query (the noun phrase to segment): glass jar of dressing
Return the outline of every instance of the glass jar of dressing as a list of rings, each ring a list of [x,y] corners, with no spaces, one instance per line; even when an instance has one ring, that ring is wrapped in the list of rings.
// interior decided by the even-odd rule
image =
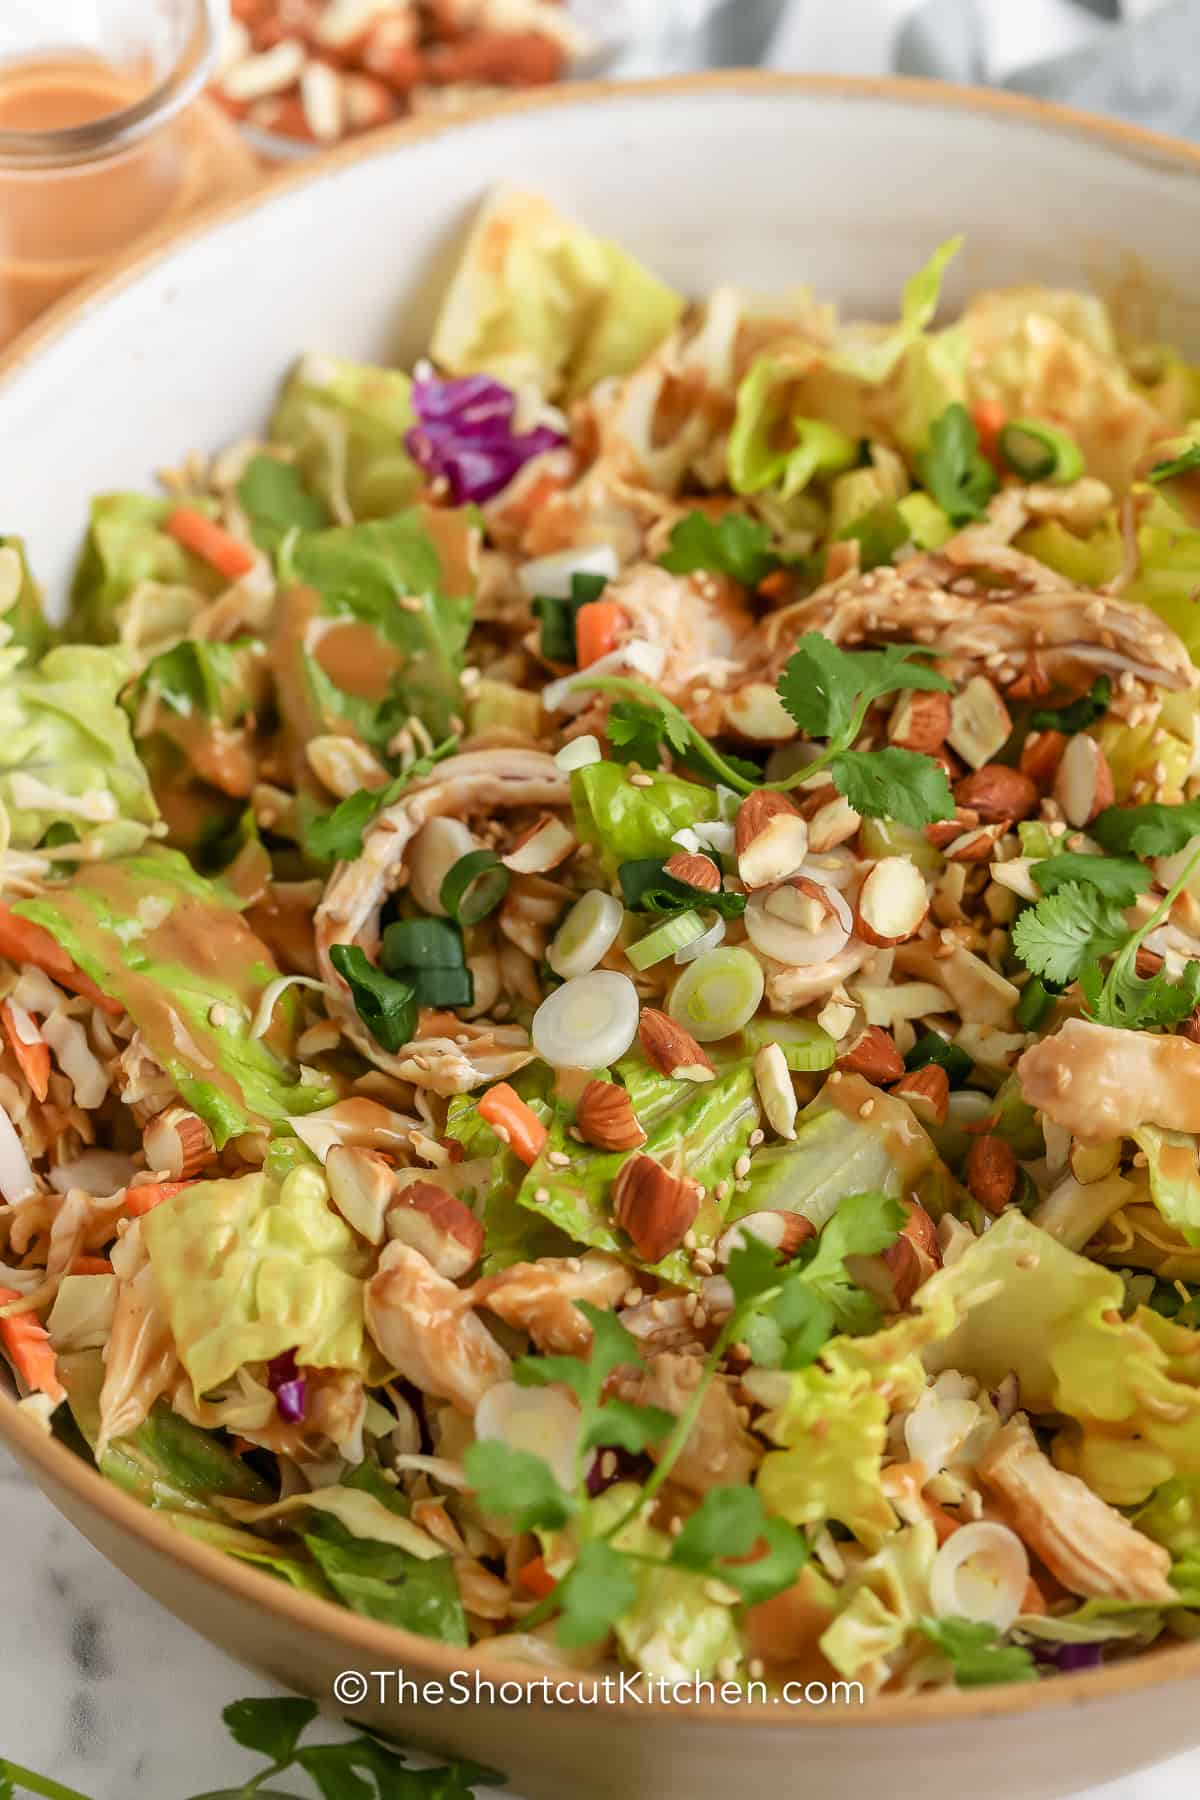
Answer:
[[[227,11],[224,0],[0,0],[0,346],[56,299],[140,237],[207,200],[247,187],[258,177],[257,164],[230,121],[200,93],[218,54]]]

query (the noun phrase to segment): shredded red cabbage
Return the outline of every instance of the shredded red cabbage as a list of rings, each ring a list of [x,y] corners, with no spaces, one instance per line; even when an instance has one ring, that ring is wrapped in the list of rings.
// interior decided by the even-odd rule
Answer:
[[[633,1453],[616,1446],[603,1446],[598,1449],[588,1472],[586,1485],[589,1496],[594,1498],[619,1482],[627,1480],[644,1481],[653,1469],[653,1463],[649,1457],[640,1453]],[[602,1473],[602,1466],[609,1455],[615,1459],[609,1473]]]
[[[1037,1641],[1032,1647],[1035,1659],[1040,1664],[1053,1667],[1063,1673],[1096,1667],[1102,1665],[1105,1645],[1101,1642],[1051,1644]]]
[[[303,1422],[306,1409],[306,1379],[297,1369],[295,1350],[289,1350],[271,1360],[267,1368],[267,1384],[275,1396],[277,1409],[281,1418],[290,1423]]]
[[[430,479],[445,478],[455,504],[484,501],[504,489],[528,460],[565,442],[564,435],[545,425],[521,434],[513,430],[517,398],[505,385],[484,374],[444,380],[432,377],[413,382],[411,396],[418,423],[407,432],[404,446]]]

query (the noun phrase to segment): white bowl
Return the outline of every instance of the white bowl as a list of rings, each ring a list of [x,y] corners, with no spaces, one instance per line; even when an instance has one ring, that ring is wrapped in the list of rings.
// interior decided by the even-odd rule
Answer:
[[[857,313],[892,313],[901,283],[949,233],[969,235],[946,294],[951,310],[976,286],[1028,280],[1098,289],[1130,330],[1200,348],[1193,246],[1200,171],[1198,149],[1021,100],[931,86],[736,75],[628,87],[560,88],[452,125],[407,126],[338,152],[144,250],[114,276],[51,314],[0,363],[0,448],[4,526],[28,536],[34,564],[54,594],[63,594],[93,492],[148,484],[156,468],[260,427],[287,361],[303,347],[409,361],[424,348],[437,297],[472,207],[498,178],[533,186],[697,296],[726,280],[768,290],[803,281]],[[895,1800],[1058,1796],[1200,1742],[1193,1700],[1200,1645],[1036,1686],[884,1699],[869,1706],[676,1707],[625,1702],[571,1709],[548,1699],[526,1708],[369,1701],[356,1714],[433,1745],[495,1763],[530,1800],[652,1795],[658,1800],[761,1799],[802,1789],[813,1800],[881,1787]],[[240,1659],[328,1702],[333,1674],[347,1668],[445,1680],[479,1659],[361,1620],[183,1538],[44,1436],[0,1394],[0,1432],[69,1518],[148,1591]],[[497,1682],[529,1671],[485,1663]]]

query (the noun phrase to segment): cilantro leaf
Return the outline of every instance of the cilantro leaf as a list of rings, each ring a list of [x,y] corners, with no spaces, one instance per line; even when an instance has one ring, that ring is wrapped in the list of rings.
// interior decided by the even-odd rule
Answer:
[[[917,1628],[952,1664],[955,1683],[962,1688],[1005,1683],[1036,1681],[1038,1676],[1031,1652],[1022,1646],[1002,1644],[995,1627],[991,1624],[959,1618],[940,1618],[923,1617],[917,1620]]]
[[[1094,887],[1085,887],[1076,882],[1067,884],[1018,915],[1012,930],[1012,946],[1028,970],[1057,986],[1065,986],[1079,977],[1085,967],[1121,950],[1130,934],[1119,909]]]
[[[930,756],[890,746],[884,749],[861,752],[843,750],[833,757],[829,768],[835,785],[856,811],[866,817],[887,818],[915,827],[954,817],[954,804],[944,768]]]
[[[517,1530],[554,1529],[566,1523],[576,1509],[576,1500],[559,1485],[549,1465],[540,1457],[493,1439],[481,1439],[472,1444],[465,1453],[464,1466],[483,1511],[511,1519]]]
[[[410,983],[388,975],[371,962],[359,945],[335,944],[330,951],[330,962],[349,987],[359,1018],[384,1050],[393,1055],[414,1037],[419,1011],[414,988]]]
[[[908,1213],[900,1201],[876,1190],[848,1196],[841,1201],[816,1240],[816,1250],[803,1272],[807,1281],[816,1286],[845,1279],[844,1260],[851,1255],[871,1256],[890,1248],[905,1225]]]
[[[923,485],[955,525],[962,526],[982,516],[999,483],[995,470],[980,450],[978,434],[969,412],[961,403],[954,402],[932,424],[928,448],[918,453],[915,459],[916,472]]]
[[[1177,457],[1160,462],[1154,465],[1146,478],[1150,483],[1158,483],[1176,476],[1192,472],[1200,467],[1200,443],[1191,444]]]
[[[1038,709],[1031,715],[1030,728],[1039,730],[1056,729],[1067,735],[1075,735],[1087,728],[1106,712],[1110,704],[1112,688],[1108,677],[1100,675],[1093,683],[1089,693],[1058,709]]]
[[[243,1699],[231,1703],[222,1711],[222,1719],[230,1735],[240,1746],[257,1752],[275,1762],[286,1762],[292,1758],[301,1735],[318,1714],[318,1707],[312,1701],[300,1698],[280,1697]]]
[[[757,1490],[745,1484],[711,1488],[672,1544],[669,1560],[674,1565],[710,1575],[734,1588],[748,1604],[767,1599],[790,1586],[808,1559],[809,1551],[806,1538],[785,1520],[768,1518]],[[759,1553],[753,1562],[731,1562],[727,1559],[747,1557],[758,1548]]]
[[[698,898],[697,890],[665,873],[662,860],[653,858],[629,859],[618,866],[618,876],[625,905],[629,910],[652,913],[672,913],[700,904],[726,918],[739,917],[745,912],[746,895],[722,889],[713,894],[705,893]]]
[[[808,1367],[836,1330],[838,1321],[831,1299],[805,1280],[807,1270],[799,1269],[786,1279],[777,1298],[768,1310],[747,1327],[747,1337],[755,1362],[794,1371]],[[771,1332],[776,1334],[777,1342],[771,1341]]]
[[[431,772],[437,764],[458,749],[458,738],[452,735],[426,755],[418,759],[386,786],[379,789],[361,789],[343,799],[328,812],[316,814],[298,809],[300,846],[312,860],[323,863],[355,860],[362,854],[364,833],[378,813],[398,800],[411,783]]]
[[[604,1403],[589,1434],[588,1447],[620,1448],[634,1454],[643,1451],[666,1436],[676,1423],[674,1414],[653,1405],[637,1405],[610,1397]]]
[[[1072,882],[1092,887],[1121,907],[1127,906],[1152,884],[1151,871],[1135,858],[1110,857],[1062,852],[1054,857],[1035,863],[1028,872],[1045,896]]]
[[[253,539],[260,548],[273,552],[289,530],[319,531],[331,522],[324,503],[306,488],[295,467],[273,455],[258,453],[249,460],[236,486],[236,496],[250,523]]]
[[[1136,944],[1131,955],[1120,957],[1105,980],[1094,965],[1082,969],[1079,978],[1091,1015],[1100,1023],[1127,1029],[1148,1029],[1173,1025],[1189,1017],[1200,1002],[1200,961],[1188,962],[1178,983],[1172,983],[1162,970],[1145,979],[1136,973]]]
[[[673,723],[659,710],[634,701],[618,700],[611,707],[604,729],[614,760],[622,762],[636,762],[647,770],[656,767],[659,761],[659,752]]]
[[[870,702],[891,692],[916,689],[950,691],[954,684],[920,658],[930,654],[920,646],[890,645],[882,649],[853,652],[843,650],[817,631],[802,635],[782,674],[777,688],[784,707],[807,736],[835,740],[844,748],[854,739]]]
[[[1112,853],[1129,854],[1144,858],[1169,855],[1185,847],[1200,831],[1200,799],[1173,805],[1154,803],[1133,807],[1108,807],[1088,826],[1089,835]]]
[[[628,1560],[607,1541],[595,1539],[584,1544],[570,1571],[559,1583],[555,1591],[561,1614],[557,1635],[560,1643],[568,1647],[584,1647],[605,1636],[615,1621],[635,1603],[639,1588]]]
[[[781,565],[781,558],[771,550],[771,532],[767,525],[742,512],[729,511],[716,520],[701,511],[694,510],[674,526],[670,539],[670,547],[659,559],[660,566],[674,573],[683,574],[704,570],[725,574],[747,587],[755,587],[770,573]]]
[[[666,1435],[676,1423],[674,1415],[654,1406],[639,1407],[604,1396],[606,1379],[617,1367],[640,1364],[642,1354],[636,1339],[612,1313],[581,1301],[574,1303],[592,1326],[592,1343],[587,1359],[567,1355],[523,1357],[514,1366],[514,1377],[520,1385],[565,1384],[576,1396],[581,1414],[580,1450],[613,1445],[636,1452]]]

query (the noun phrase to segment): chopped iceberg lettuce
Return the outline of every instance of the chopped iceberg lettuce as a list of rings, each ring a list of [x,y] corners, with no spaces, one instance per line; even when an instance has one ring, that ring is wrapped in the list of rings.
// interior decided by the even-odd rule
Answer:
[[[226,582],[214,569],[182,546],[164,529],[169,515],[181,501],[127,493],[111,493],[93,499],[88,536],[72,583],[70,612],[65,627],[66,636],[95,643],[115,642],[119,637],[132,592],[143,582],[186,587],[207,595],[219,592]],[[214,512],[216,504],[204,498],[187,498],[186,505],[199,512]]]
[[[445,295],[430,345],[433,361],[450,374],[488,372],[518,390],[530,383],[550,398],[582,395],[603,378],[633,370],[669,332],[683,313],[684,301],[617,246],[580,229],[537,195],[502,187],[482,206]]]
[[[393,517],[301,536],[284,547],[282,574],[288,583],[276,627],[276,670],[280,707],[291,734],[302,747],[312,736],[331,731],[348,732],[381,749],[413,713],[440,742],[463,709],[459,675],[472,617],[471,587],[479,533],[465,514],[414,508]]]
[[[1151,1197],[1163,1219],[1181,1233],[1189,1244],[1200,1245],[1200,1167],[1198,1163],[1196,1138],[1190,1134],[1165,1130],[1146,1123],[1132,1134],[1147,1159],[1147,1172]]]
[[[270,676],[264,643],[248,636],[223,643],[184,639],[147,663],[127,701],[136,740],[176,842],[183,835],[179,826],[190,826],[192,843],[183,847],[201,847],[226,825],[229,808],[222,808],[218,796],[244,801],[251,795],[257,776],[255,733],[270,696]],[[185,806],[180,797],[189,790],[197,796],[195,806]]]
[[[134,1019],[151,1054],[174,1081],[183,1099],[206,1121],[218,1146],[250,1128],[285,1128],[288,1117],[330,1104],[335,1096],[322,1085],[303,1082],[292,1060],[295,1004],[291,989],[277,1000],[267,1033],[250,1035],[262,994],[279,973],[265,945],[247,926],[231,893],[195,872],[178,852],[149,848],[141,855],[81,866],[69,885],[49,889],[16,908],[45,927],[106,994],[120,1002]]]
[[[116,698],[130,668],[120,650],[81,645],[50,649],[37,667],[18,667],[0,685],[0,808],[7,819],[9,844],[26,850],[41,844],[50,830],[79,843],[79,857],[105,857],[139,849],[159,815],[147,776],[134,748],[128,721]]]
[[[617,1064],[648,1137],[642,1152],[694,1179],[706,1192],[692,1227],[697,1245],[712,1244],[722,1227],[726,1203],[717,1199],[714,1191],[721,1182],[732,1191],[734,1165],[747,1151],[750,1136],[759,1124],[759,1107],[752,1062],[743,1061],[720,1070],[714,1080],[699,1084],[658,1075],[638,1052]],[[624,1153],[609,1153],[582,1146],[567,1135],[574,1112],[560,1105],[554,1109],[544,1150],[528,1171],[516,1196],[518,1204],[558,1227],[575,1241],[634,1260],[629,1242],[611,1220],[611,1186],[627,1159]],[[658,1273],[681,1286],[694,1287],[698,1281],[687,1254],[676,1251],[655,1266]],[[569,1161],[564,1167],[550,1159],[569,1152]]]
[[[907,349],[920,338],[937,310],[945,269],[962,246],[963,240],[961,236],[946,240],[937,247],[925,265],[907,280],[902,293],[900,318],[896,325],[881,331],[878,327],[856,326],[843,328],[838,334],[836,350],[828,359],[832,369],[871,384],[881,383],[891,375]]]
[[[363,1278],[370,1260],[359,1241],[331,1205],[323,1176],[316,1169],[297,1169],[279,1182],[261,1171],[234,1178],[193,1183],[159,1204],[142,1221],[143,1237],[179,1354],[198,1400],[248,1363],[263,1362],[292,1350],[299,1365],[347,1370],[366,1377],[373,1362],[364,1331]]]
[[[0,552],[8,553],[3,560],[16,559],[16,582],[11,584],[0,572],[0,645],[24,652],[27,660],[37,660],[49,647],[54,635],[44,613],[41,591],[31,572],[22,539],[15,536],[0,534]]]
[[[743,1655],[734,1612],[706,1575],[666,1563],[672,1539],[639,1516],[617,1533],[613,1544],[627,1554],[653,1559],[636,1570],[637,1598],[616,1620],[615,1631],[621,1650],[638,1668],[654,1678],[672,1683],[713,1674],[721,1663],[739,1664]],[[632,1484],[622,1483],[609,1489],[595,1506],[597,1523],[620,1516],[638,1496]]]
[[[870,1558],[856,1567],[839,1593],[842,1603],[837,1617],[821,1636],[819,1648],[842,1677],[860,1679],[871,1694],[877,1691],[894,1671],[896,1658],[922,1617],[932,1612],[929,1581],[938,1546],[933,1524],[924,1519],[891,1535]]]
[[[410,379],[398,370],[358,363],[323,354],[307,354],[297,362],[284,385],[269,426],[269,441],[290,451],[306,487],[339,523],[387,516],[412,503],[425,479],[404,448],[404,435],[414,422]]]

